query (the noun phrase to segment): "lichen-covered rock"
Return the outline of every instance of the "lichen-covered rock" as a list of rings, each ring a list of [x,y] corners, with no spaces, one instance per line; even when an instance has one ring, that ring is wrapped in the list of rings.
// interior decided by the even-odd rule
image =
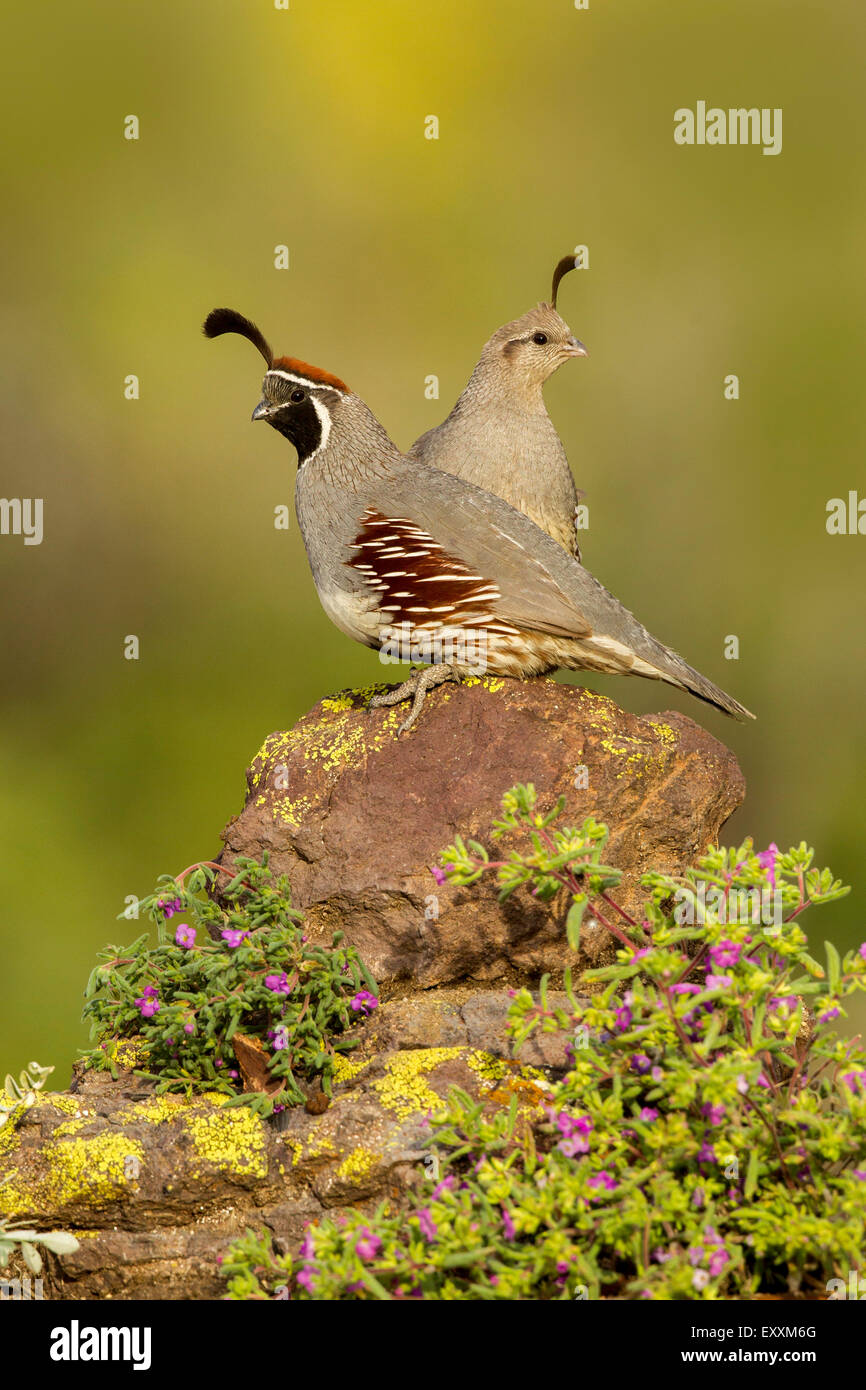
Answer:
[[[519,781],[535,783],[543,807],[565,794],[567,823],[579,823],[591,813],[611,826],[608,860],[625,874],[619,900],[630,910],[641,906],[640,874],[652,868],[677,874],[711,842],[744,795],[744,780],[734,755],[686,716],[672,712],[642,717],[627,714],[606,697],[548,679],[521,681],[485,678],[441,687],[428,696],[420,720],[406,736],[395,737],[404,710],[366,710],[371,692],[349,692],[323,700],[290,731],[271,735],[249,768],[247,805],[225,830],[223,862],[269,850],[271,867],[290,876],[295,904],[306,911],[309,931],[327,936],[339,926],[381,982],[409,980],[423,987],[460,981],[535,981],[544,970],[558,975],[569,961],[562,917],[521,892],[500,905],[493,882],[481,882],[470,891],[437,886],[429,871],[455,834],[484,840],[506,790]],[[609,958],[610,938],[602,927],[584,926],[582,966]]]
[[[279,1249],[296,1248],[308,1223],[326,1211],[355,1206],[371,1210],[386,1196],[398,1203],[429,1169],[431,1115],[454,1084],[494,1109],[512,1104],[533,1109],[543,1103],[553,1072],[509,1058],[505,1035],[496,1036],[508,996],[492,1003],[486,1031],[464,1020],[470,999],[443,1001],[443,1015],[453,1014],[452,1044],[419,1045],[431,1010],[414,1020],[411,999],[375,1032],[363,1024],[359,1050],[339,1059],[333,1100],[321,1115],[294,1107],[268,1121],[214,1093],[193,1098],[155,1095],[151,1084],[123,1069],[117,1082],[106,1073],[80,1073],[67,1094],[40,1094],[32,1106],[22,1107],[0,1131],[0,1215],[20,1224],[71,1231],[80,1245],[71,1255],[46,1257],[45,1296],[81,1299],[208,1299],[224,1294],[218,1259],[247,1227],[271,1229]],[[494,1051],[482,1051],[470,1041],[483,1031]]]

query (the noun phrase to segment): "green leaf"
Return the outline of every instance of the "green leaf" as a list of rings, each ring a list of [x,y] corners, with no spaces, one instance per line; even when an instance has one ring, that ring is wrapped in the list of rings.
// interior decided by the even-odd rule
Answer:
[[[566,928],[568,944],[575,952],[579,951],[581,926],[588,904],[588,897],[584,894],[574,896],[566,921]]]
[[[760,1162],[759,1152],[757,1148],[753,1148],[750,1154],[744,1188],[744,1195],[747,1199],[752,1197],[757,1186]]]
[[[835,946],[830,941],[825,941],[824,945],[828,964],[828,982],[830,993],[835,995],[837,993],[841,974],[841,963],[839,953]]]

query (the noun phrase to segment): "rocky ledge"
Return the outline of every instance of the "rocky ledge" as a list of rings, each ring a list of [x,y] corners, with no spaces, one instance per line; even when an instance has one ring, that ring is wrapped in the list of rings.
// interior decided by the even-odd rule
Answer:
[[[533,1037],[514,1058],[505,1032],[509,984],[536,986],[543,971],[559,974],[568,961],[562,920],[520,892],[503,905],[484,882],[470,892],[437,886],[429,870],[456,833],[485,841],[504,792],[517,781],[534,782],[544,807],[563,795],[571,824],[591,814],[612,827],[607,858],[625,874],[619,900],[631,910],[642,901],[638,878],[650,866],[677,874],[712,840],[744,794],[743,778],[732,754],[687,717],[671,712],[638,718],[592,692],[546,680],[516,682],[487,679],[434,691],[414,731],[397,739],[398,712],[365,710],[370,692],[348,692],[322,701],[289,732],[271,734],[247,771],[247,804],[224,832],[224,862],[269,851],[272,868],[287,873],[310,932],[329,939],[332,929],[342,928],[380,982],[383,1003],[359,1029],[360,1047],[340,1064],[332,1103],[319,1114],[295,1108],[268,1122],[245,1109],[225,1109],[223,1096],[160,1097],[134,1071],[128,1044],[119,1050],[120,1075],[78,1072],[68,1093],[40,1095],[0,1130],[0,1217],[76,1234],[78,1251],[46,1260],[45,1294],[56,1298],[219,1298],[219,1256],[245,1227],[269,1227],[281,1249],[296,1244],[306,1223],[325,1211],[356,1204],[370,1210],[386,1195],[397,1201],[425,1173],[430,1113],[454,1083],[491,1106],[538,1107],[565,1063],[558,1035]],[[597,964],[611,953],[602,928],[584,930],[581,965]]]

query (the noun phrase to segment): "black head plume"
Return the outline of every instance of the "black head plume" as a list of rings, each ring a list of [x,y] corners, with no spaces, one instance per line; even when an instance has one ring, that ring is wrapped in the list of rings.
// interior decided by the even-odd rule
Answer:
[[[209,338],[215,338],[226,333],[235,333],[248,339],[258,350],[265,360],[269,369],[273,364],[274,358],[271,348],[256,325],[236,311],[228,308],[216,308],[209,313],[203,326],[203,332]]]
[[[556,266],[553,275],[551,298],[551,307],[555,309],[559,284],[565,275],[576,268],[576,257],[572,254],[561,259]]]

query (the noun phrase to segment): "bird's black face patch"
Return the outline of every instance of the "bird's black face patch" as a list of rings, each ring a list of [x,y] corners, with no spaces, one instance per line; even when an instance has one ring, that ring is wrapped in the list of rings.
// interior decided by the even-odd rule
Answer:
[[[321,446],[323,432],[322,421],[309,393],[304,389],[302,399],[295,401],[291,400],[272,409],[267,416],[267,422],[294,445],[298,453],[298,462],[299,466]],[[300,393],[302,388],[295,388],[295,393]]]

